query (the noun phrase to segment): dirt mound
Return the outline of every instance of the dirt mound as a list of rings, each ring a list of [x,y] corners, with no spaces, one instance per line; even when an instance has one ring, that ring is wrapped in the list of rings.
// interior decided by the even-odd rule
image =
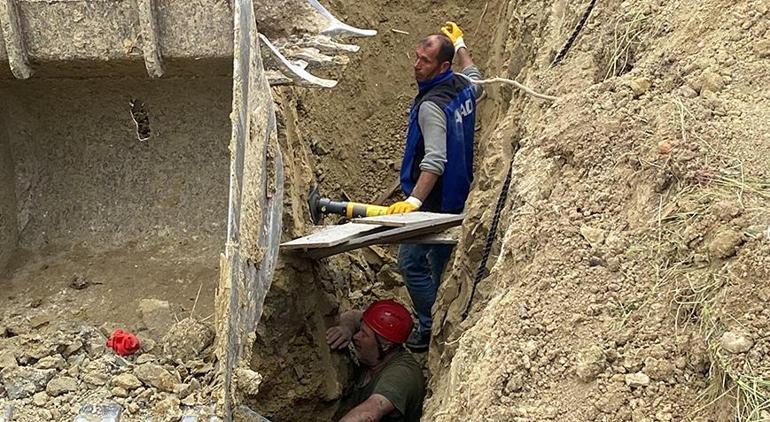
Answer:
[[[501,5],[511,29],[495,41],[506,47],[491,65],[561,99],[550,105],[515,92],[510,104],[498,103],[504,117],[494,120],[496,132],[482,138],[481,148],[511,142],[518,145],[509,200],[503,215],[500,251],[466,322],[460,316],[466,304],[479,241],[465,241],[435,309],[443,326],[431,352],[432,394],[425,408],[428,420],[479,418],[495,420],[678,420],[695,418],[729,420],[740,415],[750,421],[767,417],[768,315],[764,305],[768,277],[770,170],[767,142],[769,97],[755,88],[769,82],[762,38],[767,36],[767,6],[759,2],[648,2],[600,4],[564,63],[550,68],[549,62],[581,12],[542,7],[541,2],[515,1]],[[482,159],[491,170],[481,174],[470,202],[470,221],[486,223],[511,155],[505,150]],[[474,224],[466,226],[467,234],[483,232],[487,228]],[[512,54],[527,58],[522,65],[506,59]]]

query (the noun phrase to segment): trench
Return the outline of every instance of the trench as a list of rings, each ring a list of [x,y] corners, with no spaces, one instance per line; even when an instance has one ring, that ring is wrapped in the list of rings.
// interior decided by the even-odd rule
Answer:
[[[740,186],[737,206],[734,186],[707,185],[704,197],[678,196],[685,186],[691,195],[703,188],[704,153],[695,142],[715,138],[745,162],[747,175],[767,179],[765,160],[741,143],[747,138],[759,146],[768,120],[730,111],[729,105],[766,116],[767,98],[757,96],[750,80],[766,81],[766,69],[740,32],[747,22],[758,27],[755,39],[768,31],[760,19],[739,21],[727,15],[719,32],[703,30],[722,5],[718,2],[612,2],[615,8],[600,5],[560,67],[547,66],[573,27],[584,5],[563,1],[492,1],[472,7],[460,2],[416,4],[400,0],[379,3],[338,0],[334,8],[352,23],[379,29],[377,38],[361,41],[362,50],[345,69],[328,71],[341,82],[332,92],[285,88],[272,91],[279,106],[279,140],[287,162],[284,241],[310,230],[305,203],[308,187],[319,182],[326,196],[366,201],[377,197],[397,173],[409,102],[415,91],[410,70],[413,43],[451,17],[467,29],[465,38],[484,74],[526,81],[564,97],[556,112],[507,88],[492,87],[480,111],[477,178],[469,201],[464,232],[433,312],[442,325],[425,360],[430,390],[425,409],[426,419],[571,420],[687,419],[703,405],[699,393],[709,391],[711,351],[720,350],[713,337],[705,340],[693,323],[675,320],[678,295],[693,296],[689,275],[716,275],[730,281],[728,293],[692,310],[699,320],[710,314],[718,337],[728,326],[751,329],[757,344],[751,354],[731,357],[730,376],[741,381],[740,363],[767,368],[767,277],[766,242],[749,230],[767,226],[767,182]],[[204,73],[158,81],[124,77],[86,80],[44,79],[0,84],[0,304],[3,308],[55,303],[61,316],[101,323],[116,319],[141,332],[145,325],[136,309],[138,300],[150,297],[170,301],[182,315],[190,311],[201,288],[194,315],[202,319],[211,314],[226,215],[230,94],[229,72]],[[274,420],[329,420],[350,377],[351,359],[325,347],[324,333],[342,310],[364,307],[374,299],[392,297],[409,300],[397,271],[392,247],[366,249],[315,262],[282,255],[257,330],[251,367],[264,376],[259,392],[247,401],[252,408]],[[461,317],[499,190],[513,156],[516,166],[490,268],[467,320]],[[660,20],[647,43],[633,41],[626,60],[608,62],[619,27],[636,31],[642,15]],[[740,231],[741,241],[727,256],[695,271],[689,265],[709,257],[711,242],[724,230]],[[700,95],[702,73],[717,62],[731,73],[730,91]],[[711,36],[715,45],[731,40],[739,59],[700,60],[707,50],[699,42]],[[149,122],[150,139],[140,142],[128,103],[140,98]],[[669,141],[684,152],[670,160],[659,151],[658,140]],[[658,264],[670,288],[660,289],[649,262]],[[606,231],[607,238],[589,245],[587,227]],[[767,15],[748,1],[737,12],[754,17]],[[660,168],[682,179],[656,185]],[[686,232],[679,217],[701,213]],[[86,279],[90,286],[79,291],[69,286],[74,278]],[[731,397],[727,381],[717,388],[717,397]],[[692,237],[686,246],[677,241],[678,230]],[[670,221],[651,214],[650,209],[669,212]],[[714,197],[730,203],[712,212]],[[731,414],[724,406],[706,417]],[[677,144],[686,135],[693,145]]]

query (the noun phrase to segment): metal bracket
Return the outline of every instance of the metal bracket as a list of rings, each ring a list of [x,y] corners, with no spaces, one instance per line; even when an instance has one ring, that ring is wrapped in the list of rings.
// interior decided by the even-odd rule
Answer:
[[[9,66],[14,76],[19,79],[28,79],[32,74],[32,70],[29,64],[27,51],[24,42],[18,10],[18,4],[16,0],[0,0],[0,23],[8,57]]]

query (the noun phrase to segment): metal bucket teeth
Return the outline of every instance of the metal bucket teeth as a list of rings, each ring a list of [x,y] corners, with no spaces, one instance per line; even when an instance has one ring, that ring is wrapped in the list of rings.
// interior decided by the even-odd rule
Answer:
[[[357,28],[346,24],[342,22],[334,16],[322,5],[316,0],[306,0],[310,5],[329,22],[329,26],[320,33],[331,36],[343,36],[366,37],[376,36],[377,31]]]
[[[305,70],[305,66],[311,68],[338,66],[345,66],[350,62],[346,54],[357,53],[361,48],[355,45],[338,42],[335,38],[348,37],[368,37],[376,35],[377,31],[357,28],[343,23],[316,0],[256,0],[257,17],[263,43],[263,59],[265,68],[270,71],[268,79],[271,85],[285,85],[293,83],[300,86],[333,88],[337,81],[317,77]],[[297,65],[301,60],[306,66]]]
[[[309,34],[314,35],[320,34],[335,37],[370,37],[376,35],[377,31],[353,27],[340,21],[328,10],[316,0],[257,0],[255,4],[259,30],[274,39],[279,38],[287,38],[293,35]]]
[[[261,49],[261,55],[266,69],[276,70],[292,81],[297,85],[309,87],[315,87],[332,88],[337,85],[337,81],[333,80],[316,77],[305,70],[300,66],[292,62],[283,55],[276,46],[271,43],[263,34],[259,34],[259,37],[262,42],[264,48]]]
[[[343,55],[331,56],[320,53],[317,49],[308,47],[306,48],[298,48],[284,51],[284,56],[289,58],[293,61],[300,60],[306,62],[309,68],[314,68],[334,66],[346,66],[349,62],[349,58]]]
[[[287,45],[289,46],[314,48],[325,54],[356,53],[360,50],[359,46],[352,44],[339,43],[324,35],[313,36],[305,35],[301,37],[291,37],[285,41],[285,45],[275,42],[274,44],[281,48]]]

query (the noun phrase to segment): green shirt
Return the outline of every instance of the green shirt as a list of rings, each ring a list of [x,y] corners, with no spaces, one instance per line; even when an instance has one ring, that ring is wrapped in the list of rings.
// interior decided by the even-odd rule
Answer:
[[[355,384],[343,399],[335,419],[339,419],[352,409],[368,399],[372,394],[379,394],[385,397],[392,403],[396,410],[381,420],[391,422],[399,421],[410,422],[418,422],[421,418],[423,399],[425,394],[424,379],[421,368],[409,352],[402,350],[397,353],[379,373],[374,375],[367,384],[363,385],[366,373],[362,369],[357,377]]]

